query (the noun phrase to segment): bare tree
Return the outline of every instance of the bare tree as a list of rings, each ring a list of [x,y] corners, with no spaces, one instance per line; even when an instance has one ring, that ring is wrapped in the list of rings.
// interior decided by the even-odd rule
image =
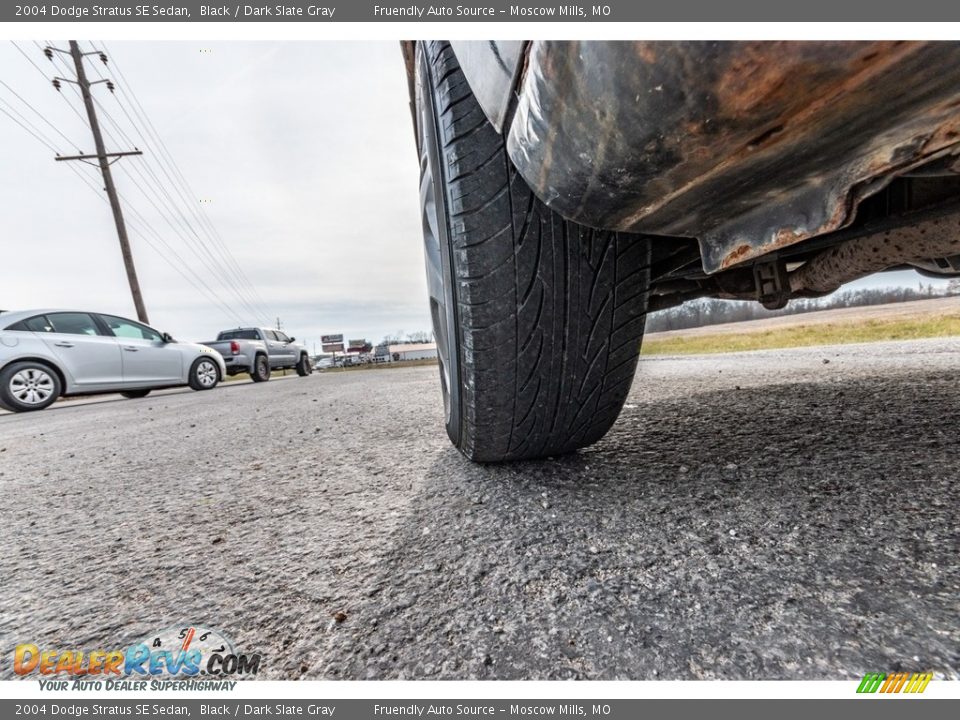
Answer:
[[[955,278],[944,288],[936,288],[933,283],[925,284],[921,282],[916,289],[903,287],[867,288],[837,292],[822,298],[792,300],[785,308],[777,311],[767,310],[756,302],[709,299],[695,300],[674,308],[650,314],[647,320],[647,332],[653,332],[683,329],[718,324],[797,314],[837,308],[857,307],[910,301],[943,296],[960,294],[960,278]]]
[[[432,335],[430,332],[422,331],[415,331],[407,334],[406,338],[407,342],[414,343],[428,343],[432,341]]]

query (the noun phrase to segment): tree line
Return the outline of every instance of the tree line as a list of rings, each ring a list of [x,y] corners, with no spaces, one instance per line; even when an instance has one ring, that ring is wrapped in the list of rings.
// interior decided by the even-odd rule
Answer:
[[[656,332],[682,329],[805,313],[829,309],[858,307],[903,302],[956,295],[960,295],[960,278],[954,278],[945,286],[925,285],[921,282],[917,287],[898,287],[866,288],[836,292],[826,297],[792,300],[785,308],[778,310],[768,310],[757,302],[713,299],[708,298],[691,301],[679,306],[650,314],[647,319],[646,332]]]

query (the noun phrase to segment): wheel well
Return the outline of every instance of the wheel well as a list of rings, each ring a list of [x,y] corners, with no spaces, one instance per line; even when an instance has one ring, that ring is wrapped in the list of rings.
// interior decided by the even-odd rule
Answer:
[[[49,368],[57,375],[61,385],[61,395],[65,394],[67,386],[65,375],[63,371],[56,365],[47,359],[38,357],[21,357],[13,360],[0,367],[0,371],[13,364],[20,362],[35,362]]]

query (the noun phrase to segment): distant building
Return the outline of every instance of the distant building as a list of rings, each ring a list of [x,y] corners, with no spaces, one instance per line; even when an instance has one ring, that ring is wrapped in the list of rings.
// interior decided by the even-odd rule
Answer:
[[[371,343],[364,339],[354,339],[349,341],[347,347],[346,352],[351,353],[365,354],[369,353],[374,349]]]
[[[437,347],[435,343],[411,343],[389,344],[384,343],[376,346],[375,357],[378,362],[399,362],[413,360],[437,359]]]

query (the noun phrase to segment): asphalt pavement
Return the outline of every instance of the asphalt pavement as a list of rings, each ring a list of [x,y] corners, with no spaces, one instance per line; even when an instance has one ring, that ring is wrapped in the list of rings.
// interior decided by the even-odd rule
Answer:
[[[603,679],[851,679],[870,671],[927,670],[955,680],[960,672],[960,452],[960,339],[643,360],[621,418],[602,442],[573,456],[502,466],[473,465],[445,440],[436,367],[333,373],[200,392],[178,391],[135,400],[61,404],[40,413],[0,416],[0,517],[5,539],[0,562],[0,653],[7,659],[18,642],[72,649],[119,648],[179,622],[219,628],[243,651],[264,653],[260,678]]]

